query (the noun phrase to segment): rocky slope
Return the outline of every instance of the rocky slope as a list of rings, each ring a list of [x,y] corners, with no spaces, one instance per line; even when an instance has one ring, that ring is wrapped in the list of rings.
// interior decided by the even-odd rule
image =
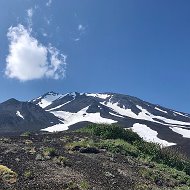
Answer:
[[[156,161],[151,161],[151,158],[147,159],[152,153],[150,149],[145,150],[147,146],[157,147],[148,144],[139,152],[140,148],[132,142],[140,138],[130,132],[127,137],[128,141],[124,141],[111,139],[107,140],[104,138],[81,132],[60,132],[51,134],[28,134],[24,136],[18,136],[0,139],[0,189],[3,190],[74,190],[85,190],[89,189],[98,190],[146,190],[153,189],[157,190],[161,189],[174,190],[181,189],[185,190],[190,188],[190,176],[183,172],[167,166],[170,162],[160,164]],[[111,135],[115,135],[114,131]],[[112,143],[116,143],[114,147]],[[179,163],[183,162],[180,159]],[[162,162],[163,158],[159,162]]]
[[[0,104],[0,135],[20,133],[24,131],[38,131],[44,127],[45,126],[50,126],[59,122],[58,118],[56,117],[52,114],[48,112],[47,112],[40,107],[32,103],[28,102],[21,102],[15,99],[10,99]]]

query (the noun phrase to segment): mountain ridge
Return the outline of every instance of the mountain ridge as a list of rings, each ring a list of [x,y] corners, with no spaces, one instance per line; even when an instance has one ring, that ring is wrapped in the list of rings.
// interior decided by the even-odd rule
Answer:
[[[54,99],[44,96],[41,98],[38,97],[36,103],[36,99],[32,100],[33,102],[37,104],[45,102],[47,106],[43,105],[42,106],[44,109],[52,113],[63,121],[63,123],[46,129],[44,130],[51,131],[57,130],[59,131],[69,129],[70,125],[73,128],[78,128],[77,125],[78,124],[82,125],[82,122],[88,123],[97,121],[98,122],[117,123],[125,128],[131,128],[142,136],[147,136],[141,133],[147,133],[148,131],[149,139],[152,134],[151,139],[146,140],[158,140],[158,142],[165,142],[164,139],[172,142],[167,145],[178,144],[182,140],[184,140],[184,133],[188,132],[188,136],[189,134],[190,117],[188,113],[181,112],[166,108],[157,104],[153,104],[148,102],[132,96],[114,93],[83,93],[73,92],[64,94],[60,94],[51,92],[44,95],[50,96],[48,95],[59,97]],[[143,131],[139,131],[138,128],[143,128]],[[158,137],[163,140],[155,139]],[[106,117],[107,121],[104,120]]]
[[[19,119],[20,122],[17,122],[17,127],[21,126],[22,130],[34,130],[29,120],[25,124],[31,127],[25,128],[21,124],[25,118],[24,115],[17,105],[24,105],[27,109],[27,115],[34,115],[34,113],[29,113],[32,106],[36,115],[33,125],[38,125],[38,127],[34,129],[50,132],[77,129],[87,125],[89,123],[105,123],[109,124],[116,123],[125,128],[129,128],[138,133],[143,138],[148,141],[151,141],[162,144],[164,147],[187,142],[190,137],[190,114],[185,113],[166,108],[157,104],[153,104],[135,97],[127,95],[109,92],[107,93],[85,93],[73,92],[62,94],[51,91],[42,95],[27,102],[22,102],[15,99],[10,99],[0,104],[0,113],[7,115],[11,115],[5,111],[10,106],[13,114],[17,121]],[[2,129],[0,119],[0,134],[5,128]],[[12,124],[6,125],[11,129]],[[8,116],[7,123],[11,120]],[[6,107],[6,109],[1,109],[2,107]],[[43,118],[43,122],[41,122],[41,118]]]

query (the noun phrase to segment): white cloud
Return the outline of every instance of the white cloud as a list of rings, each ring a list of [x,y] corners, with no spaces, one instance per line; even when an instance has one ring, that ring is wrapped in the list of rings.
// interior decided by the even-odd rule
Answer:
[[[86,28],[81,24],[78,25],[78,30],[82,32],[84,32]]]
[[[33,9],[32,8],[27,10],[27,14],[29,18],[32,18],[33,14]]]
[[[47,1],[46,6],[51,6],[52,2],[52,0],[48,0],[48,3]]]
[[[32,25],[32,20],[33,14],[34,12],[32,8],[31,8],[27,10],[27,14],[28,18],[27,16],[28,26],[31,31],[32,27],[31,29]]]
[[[74,40],[75,42],[80,41],[80,38],[75,38]]]
[[[48,36],[46,32],[44,32],[41,34],[45,37],[47,37]]]
[[[50,25],[51,23],[51,18],[44,17],[44,19],[47,25]]]
[[[10,43],[9,46],[9,54],[6,59],[6,67],[5,74],[10,78],[15,78],[21,81],[24,81],[45,78],[50,78],[57,79],[65,77],[66,60],[66,56],[60,53],[58,49],[57,49],[51,45],[47,47],[42,44],[35,38],[31,35],[31,31],[25,28],[23,25],[19,24],[18,26],[14,27],[10,27],[7,34]]]

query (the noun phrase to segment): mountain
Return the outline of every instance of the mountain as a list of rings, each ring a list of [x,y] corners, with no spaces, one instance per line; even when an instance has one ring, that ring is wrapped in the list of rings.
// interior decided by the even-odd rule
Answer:
[[[37,105],[42,108],[46,111],[52,114],[59,119],[59,123],[43,129],[45,131],[53,132],[54,131],[59,131],[76,129],[84,126],[90,123],[117,123],[125,128],[130,128],[137,133],[146,140],[156,142],[161,144],[167,146],[178,144],[185,143],[189,140],[190,136],[190,116],[189,114],[176,111],[154,104],[149,103],[138,98],[126,95],[113,93],[78,93],[76,92],[64,94],[60,94],[52,92],[49,92],[31,101],[32,103]]]
[[[51,125],[59,123],[59,121],[57,117],[56,117],[52,114],[46,111],[40,107],[30,102],[21,102],[15,99],[10,99],[0,104],[0,134],[5,134],[18,133],[26,131],[37,131],[41,129],[45,126],[51,126]]]
[[[26,131],[47,131],[51,132],[77,129],[85,126],[90,123],[105,123],[109,124],[116,123],[125,128],[129,128],[138,133],[141,137],[147,141],[151,141],[159,143],[165,146],[169,146],[179,144],[185,149],[186,145],[190,143],[190,114],[180,112],[147,102],[135,97],[116,93],[82,93],[74,92],[65,94],[61,94],[53,92],[49,92],[41,96],[27,102],[22,102],[14,99],[10,99],[0,104],[0,135],[10,133],[20,133]]]

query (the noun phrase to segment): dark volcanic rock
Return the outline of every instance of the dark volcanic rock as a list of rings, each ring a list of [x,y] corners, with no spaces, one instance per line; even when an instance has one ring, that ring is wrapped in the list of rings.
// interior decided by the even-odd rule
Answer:
[[[30,102],[21,102],[17,100],[13,99],[11,99],[0,104],[0,135],[11,133],[20,133],[26,131],[38,131],[41,129],[45,128],[54,124],[60,123],[58,119],[52,114],[46,111],[40,107]]]
[[[88,147],[86,148],[80,148],[79,151],[81,153],[92,153],[96,154],[100,152],[97,148],[93,147]]]

